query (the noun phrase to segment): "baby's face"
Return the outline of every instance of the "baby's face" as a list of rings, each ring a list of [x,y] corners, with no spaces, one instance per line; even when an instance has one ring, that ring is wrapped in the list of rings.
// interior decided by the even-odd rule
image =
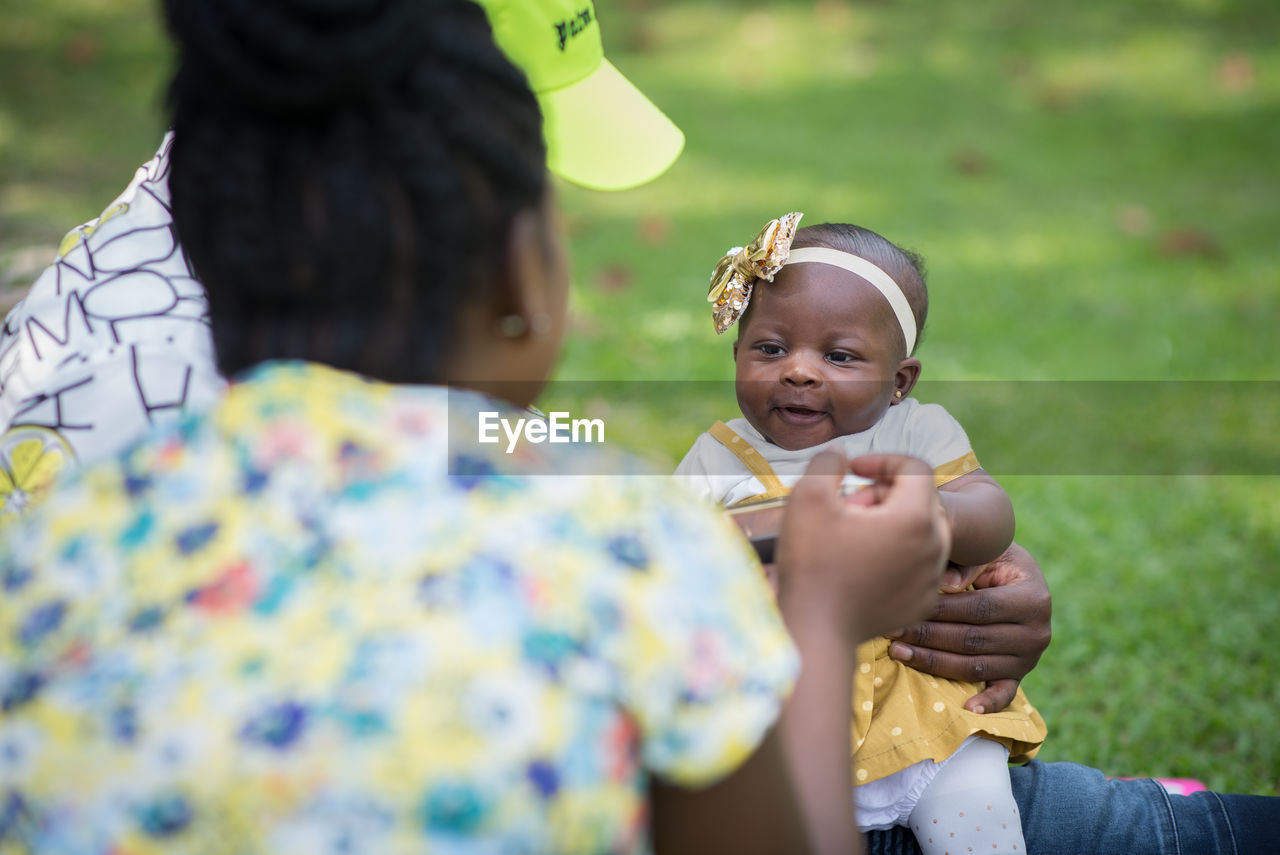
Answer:
[[[803,449],[870,428],[882,417],[892,401],[895,376],[904,357],[901,333],[887,300],[869,283],[852,273],[819,262],[785,266],[772,283],[758,282],[753,290],[750,307],[735,348],[737,398],[744,417],[772,443],[786,449]]]

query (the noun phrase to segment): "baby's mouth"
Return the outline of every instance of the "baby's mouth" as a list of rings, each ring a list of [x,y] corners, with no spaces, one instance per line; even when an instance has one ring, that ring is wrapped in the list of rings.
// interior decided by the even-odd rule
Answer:
[[[824,419],[826,415],[825,411],[816,410],[799,406],[776,407],[776,412],[783,421],[795,425],[809,425]]]

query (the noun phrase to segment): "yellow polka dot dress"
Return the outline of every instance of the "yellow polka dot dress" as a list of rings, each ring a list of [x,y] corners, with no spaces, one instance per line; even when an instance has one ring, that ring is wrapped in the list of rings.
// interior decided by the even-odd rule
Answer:
[[[943,679],[916,670],[888,656],[890,640],[878,637],[860,646],[855,683],[852,732],[854,783],[862,785],[887,776],[925,759],[940,762],[951,755],[969,735],[978,734],[999,742],[1010,748],[1010,762],[1025,762],[1032,758],[1047,735],[1046,725],[1020,688],[1006,711],[978,715],[964,709],[965,700],[982,690],[983,684]]]

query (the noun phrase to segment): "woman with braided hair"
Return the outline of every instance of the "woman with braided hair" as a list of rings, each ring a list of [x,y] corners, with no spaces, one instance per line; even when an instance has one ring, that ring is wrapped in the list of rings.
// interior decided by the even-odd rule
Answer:
[[[627,475],[553,446],[524,447],[518,455],[461,440],[482,412],[515,414],[532,400],[554,365],[566,317],[567,265],[548,187],[538,106],[524,78],[496,49],[482,9],[464,0],[169,0],[166,6],[180,58],[170,97],[174,132],[170,180],[174,220],[193,272],[205,284],[219,367],[232,385],[209,411],[164,428],[124,455],[83,467],[8,531],[0,566],[0,849],[40,852],[851,852],[859,849],[850,806],[848,706],[857,641],[921,617],[934,596],[948,547],[944,520],[924,464],[901,457],[817,458],[784,524],[778,605],[734,526],[657,478]],[[846,505],[836,487],[848,466],[884,487]]]
[[[337,3],[269,4],[171,2],[166,7],[184,56],[171,89],[174,137],[170,185],[179,237],[191,265],[207,289],[218,368],[229,377],[266,358],[314,358],[390,382],[451,381],[446,364],[457,346],[459,313],[500,280],[498,247],[517,212],[539,205],[547,186],[539,114],[524,77],[490,44],[482,11],[473,9],[469,41],[435,4],[384,0]],[[539,306],[540,317],[551,318],[557,305]],[[537,221],[549,248],[551,224]],[[430,289],[414,280],[430,275]],[[558,328],[542,338],[557,340]],[[549,297],[561,305],[564,292]]]
[[[673,851],[852,851],[847,729],[853,642],[911,622],[944,554],[930,498],[900,459],[857,464],[893,486],[882,505],[842,507],[833,496],[840,467],[827,457],[815,462],[826,476],[798,484],[783,540],[780,611],[806,664],[780,711],[796,660],[739,537],[670,490],[628,478],[545,476],[572,461],[549,451],[510,456],[450,445],[450,419],[529,401],[555,356],[565,295],[560,238],[547,200],[534,110],[470,3],[423,0],[382,3],[326,0],[170,0],[182,65],[172,102],[179,128],[103,217],[71,232],[54,264],[0,332],[0,425],[20,448],[64,444],[85,469],[61,481],[50,502],[0,535],[0,850],[44,852],[457,851],[484,852]],[[1086,767],[1035,762],[1014,772],[1030,846],[1077,852],[1160,852],[1174,838],[1188,852],[1274,851],[1274,799],[1209,794],[1170,799],[1152,782],[1110,782]],[[549,0],[484,0],[544,104],[550,165],[587,187],[628,187],[660,172],[680,148],[678,130],[632,132],[637,102],[610,91],[612,137],[575,150],[564,88],[517,47],[524,33],[554,35],[548,54],[602,68],[598,30]],[[1023,662],[996,684],[1016,684],[1048,642],[1048,592],[1033,558],[1013,550],[990,567],[998,585],[964,600],[995,643],[980,657],[957,657],[908,630],[901,640],[922,661]],[[916,852],[909,833],[869,835],[872,852]],[[933,621],[928,634],[967,651],[967,626]],[[117,457],[153,421],[182,412],[143,445]],[[236,381],[224,399],[207,327],[218,331],[218,362]],[[170,155],[178,227],[187,248],[175,243],[169,202]],[[565,26],[531,26],[546,11]],[[67,324],[56,341],[41,320]],[[598,99],[578,118],[599,120]]]

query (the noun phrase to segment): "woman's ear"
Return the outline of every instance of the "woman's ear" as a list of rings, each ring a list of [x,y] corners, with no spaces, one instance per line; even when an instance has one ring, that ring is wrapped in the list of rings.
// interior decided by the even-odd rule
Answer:
[[[495,325],[505,337],[515,339],[546,332],[555,298],[551,292],[546,226],[542,213],[534,208],[516,212],[509,227],[492,306]]]
[[[908,357],[900,362],[896,370],[894,378],[894,392],[890,405],[899,403],[909,396],[919,378],[922,366],[920,360],[913,357]]]
[[[458,321],[454,344],[445,371],[446,380],[525,407],[537,396],[554,368],[564,331],[568,286],[567,253],[548,204],[539,209],[522,210],[513,217],[503,243],[503,257],[493,261],[482,299],[470,299]]]

